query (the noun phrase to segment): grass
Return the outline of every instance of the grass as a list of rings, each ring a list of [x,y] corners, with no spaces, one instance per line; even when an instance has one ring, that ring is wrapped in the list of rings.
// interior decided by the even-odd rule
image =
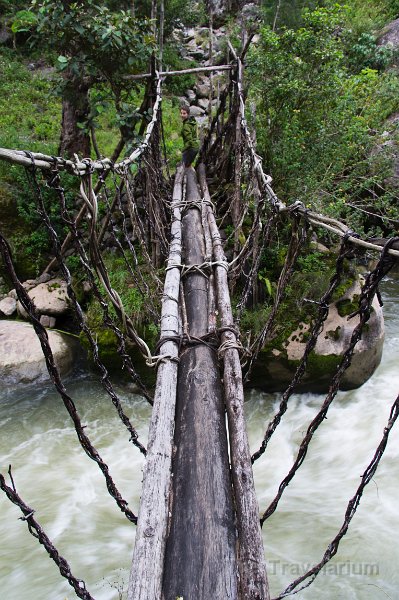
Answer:
[[[52,154],[56,152],[59,139],[59,125],[61,117],[61,107],[60,100],[51,93],[53,84],[48,73],[44,74],[39,70],[31,72],[27,67],[26,62],[15,50],[3,49],[0,54],[0,77],[1,81],[0,90],[0,146],[9,148],[28,149]]]

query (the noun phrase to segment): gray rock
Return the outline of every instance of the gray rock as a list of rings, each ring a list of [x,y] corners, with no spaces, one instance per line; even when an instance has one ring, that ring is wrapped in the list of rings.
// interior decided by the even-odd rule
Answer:
[[[203,83],[205,84],[198,84],[196,87],[196,94],[198,98],[208,98],[209,96],[210,90],[210,86],[211,85]]]
[[[48,315],[41,315],[40,318],[40,322],[44,327],[49,328],[54,328],[56,323],[56,318]]]
[[[45,283],[39,284],[28,291],[28,295],[33,301],[40,315],[44,314],[56,317],[63,315],[69,312],[70,308],[67,293],[67,287],[65,281],[56,278]],[[28,318],[29,317],[19,301],[17,305],[18,314],[24,318]]]
[[[189,89],[185,91],[185,95],[187,99],[188,99],[190,103],[194,102],[196,98],[196,94],[193,90]]]
[[[206,111],[208,109],[209,105],[209,99],[203,98],[202,98],[198,100],[198,106],[202,108]]]
[[[10,29],[5,25],[0,25],[0,44],[5,44],[12,41],[12,34]]]
[[[16,301],[18,298],[17,293],[15,289],[13,289],[8,293],[8,297],[14,298]]]
[[[205,112],[203,109],[198,106],[191,106],[190,109],[190,115],[197,117],[203,116]]]
[[[17,385],[23,383],[39,383],[50,379],[40,344],[32,325],[15,321],[0,321],[0,386]],[[73,341],[57,332],[48,331],[49,341],[57,367],[64,377],[71,369],[73,364]]]
[[[319,336],[309,366],[298,391],[327,392],[332,376],[339,362],[347,347],[354,329],[359,324],[359,317],[348,318],[339,314],[339,307],[345,301],[357,304],[356,298],[360,293],[360,285],[357,281],[344,295],[337,304],[330,305],[329,314],[324,324],[323,331]],[[251,384],[271,391],[284,391],[291,381],[304,352],[310,327],[307,323],[301,323],[296,331],[292,332],[283,349],[274,349],[259,357],[257,365],[251,378]],[[369,379],[381,361],[385,330],[382,310],[376,298],[372,306],[372,313],[361,339],[356,346],[351,363],[341,381],[340,389],[348,390],[359,387]]]
[[[388,46],[394,49],[399,49],[399,18],[390,23],[382,30],[378,39],[378,44],[382,46]]]
[[[37,278],[36,282],[37,284],[46,283],[52,279],[52,277],[50,273],[44,273],[39,277]]]
[[[31,280],[26,280],[26,281],[22,283],[22,285],[26,291],[27,291],[35,287],[37,284],[36,280],[30,279]]]
[[[195,39],[196,34],[196,30],[193,28],[189,28],[191,29],[185,29],[183,32],[184,37],[186,41],[191,41],[189,40]]]
[[[82,288],[85,295],[89,294],[91,293],[93,289],[92,284],[88,281],[84,280],[82,284]]]
[[[0,301],[0,314],[2,314],[9,317],[10,316],[14,314],[16,310],[17,304],[15,299],[11,297],[5,297],[4,299]]]

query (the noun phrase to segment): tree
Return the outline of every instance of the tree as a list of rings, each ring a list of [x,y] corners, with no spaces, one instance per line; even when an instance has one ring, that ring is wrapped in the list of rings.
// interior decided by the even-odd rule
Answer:
[[[100,5],[92,0],[63,0],[59,2],[52,0],[32,0],[31,8],[36,17],[36,30],[33,37],[34,46],[58,53],[57,66],[62,75],[60,89],[63,101],[60,147],[60,154],[70,156],[77,153],[90,157],[90,138],[89,134],[91,107],[89,93],[95,85],[106,85],[112,97],[119,115],[123,109],[123,99],[131,87],[124,79],[124,75],[137,72],[147,66],[154,44],[149,20],[145,18],[135,18],[129,9],[112,10],[112,5]],[[129,129],[121,117],[121,131],[126,138],[129,133]]]

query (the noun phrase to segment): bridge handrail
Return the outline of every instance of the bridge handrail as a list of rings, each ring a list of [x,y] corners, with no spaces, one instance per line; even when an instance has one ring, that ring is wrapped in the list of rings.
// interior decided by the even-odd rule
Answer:
[[[290,205],[287,205],[278,198],[271,186],[272,179],[271,176],[265,173],[262,166],[262,158],[256,153],[245,115],[245,102],[244,98],[241,73],[242,71],[242,64],[240,58],[237,58],[238,69],[237,88],[240,106],[239,106],[242,129],[244,133],[246,145],[250,153],[254,167],[258,180],[267,196],[273,208],[279,212],[291,212],[299,215],[313,225],[321,227],[337,235],[342,238],[346,236],[349,242],[360,247],[382,253],[383,245],[376,244],[362,239],[346,225],[338,220],[326,216],[307,209],[302,202],[296,201]],[[389,248],[388,254],[399,257],[399,250]]]
[[[0,148],[0,160],[4,160],[27,167],[34,165],[40,169],[47,170],[51,170],[55,167],[59,170],[65,170],[75,175],[80,176],[90,172],[97,171],[103,173],[112,170],[120,173],[125,171],[128,166],[137,161],[149,145],[154,128],[159,116],[162,99],[162,94],[161,90],[163,78],[157,72],[156,100],[154,105],[152,118],[147,127],[143,141],[134,149],[128,157],[118,163],[114,164],[112,160],[107,157],[103,159],[92,160],[91,158],[85,158],[81,160],[76,156],[76,160],[66,159],[61,157],[51,156],[42,153],[30,152],[4,148]]]

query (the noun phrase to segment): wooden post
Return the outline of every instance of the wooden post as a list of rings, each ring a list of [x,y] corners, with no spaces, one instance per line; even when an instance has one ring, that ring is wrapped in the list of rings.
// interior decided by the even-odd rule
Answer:
[[[160,353],[170,357],[160,364],[157,374],[157,382],[150,426],[147,455],[136,537],[128,590],[128,600],[159,600],[161,596],[164,554],[167,531],[175,410],[178,366],[177,361],[172,359],[178,357],[178,342],[168,340],[160,345]],[[179,206],[182,196],[182,187],[183,169],[179,168],[176,177],[172,205],[173,216],[168,264],[169,268],[166,274],[161,319],[161,338],[179,335],[179,322],[178,305],[180,278],[181,246],[181,214]]]
[[[251,455],[247,435],[243,408],[244,400],[241,366],[237,347],[237,339],[234,331],[227,329],[222,334],[222,343],[229,343],[224,353],[224,370],[223,375],[225,402],[227,410],[230,444],[230,455],[238,533],[238,565],[240,576],[240,600],[270,600],[259,517],[259,509],[255,491],[251,461]],[[217,305],[222,328],[232,328],[234,324],[228,288],[227,272],[224,266],[216,266]],[[226,262],[220,236],[212,210],[208,207],[208,217],[213,243],[215,261]],[[199,177],[204,199],[210,201],[206,180],[204,164],[199,165]]]
[[[173,461],[173,485],[171,526],[166,551],[163,592],[165,600],[175,600],[181,596],[184,600],[237,599],[237,574],[235,554],[235,530],[228,457],[227,439],[221,386],[216,354],[212,348],[201,343],[184,349],[180,357],[176,414],[175,444],[176,452]],[[199,337],[208,333],[208,281],[206,276],[194,270],[184,277],[184,293],[190,336]],[[198,208],[189,208],[182,219],[183,239],[183,253],[185,265],[199,265],[204,262],[205,251],[200,212]],[[200,201],[194,172],[191,168],[187,173],[187,201]]]
[[[239,253],[239,238],[240,230],[239,226],[241,206],[241,182],[242,160],[242,141],[240,97],[236,90],[236,107],[237,111],[235,129],[235,155],[234,178],[234,198],[232,204],[232,218],[234,229],[234,257]],[[239,84],[242,80],[242,63],[238,58],[237,63],[237,80]]]

